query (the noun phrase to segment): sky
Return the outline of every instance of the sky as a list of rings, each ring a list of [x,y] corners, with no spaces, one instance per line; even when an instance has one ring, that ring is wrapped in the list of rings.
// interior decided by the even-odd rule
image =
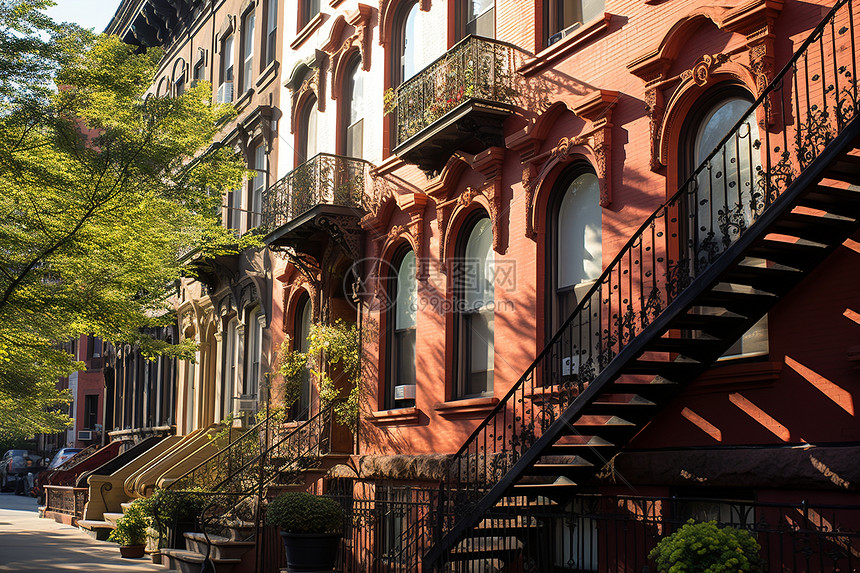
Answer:
[[[56,21],[74,22],[86,28],[93,28],[99,33],[104,30],[119,4],[119,0],[55,0],[56,6],[48,9],[47,13]]]

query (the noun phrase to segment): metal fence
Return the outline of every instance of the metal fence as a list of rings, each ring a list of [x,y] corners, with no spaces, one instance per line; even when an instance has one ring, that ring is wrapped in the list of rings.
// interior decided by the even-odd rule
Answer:
[[[393,104],[396,118],[395,146],[401,144],[451,111],[470,100],[478,100],[495,103],[512,104],[517,94],[518,68],[525,60],[525,52],[514,46],[500,41],[470,36],[457,44],[442,56],[395,89]]]
[[[269,232],[291,221],[316,206],[324,204],[365,209],[368,201],[366,190],[370,184],[370,170],[372,166],[367,161],[324,153],[320,153],[294,169],[264,192],[263,201],[262,228]]]

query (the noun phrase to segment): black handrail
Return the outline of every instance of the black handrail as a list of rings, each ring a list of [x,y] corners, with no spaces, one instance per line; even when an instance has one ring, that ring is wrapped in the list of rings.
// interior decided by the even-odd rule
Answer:
[[[473,492],[457,504],[464,513],[469,513],[468,498],[479,498],[510,470],[519,458],[615,357],[667,308],[694,279],[712,266],[728,247],[739,239],[858,113],[858,92],[852,0],[840,0],[716,147],[673,194],[640,225],[524,373],[452,457],[442,487],[449,495]],[[850,52],[837,50],[837,38],[850,32]],[[534,395],[549,389],[549,400],[533,400]]]

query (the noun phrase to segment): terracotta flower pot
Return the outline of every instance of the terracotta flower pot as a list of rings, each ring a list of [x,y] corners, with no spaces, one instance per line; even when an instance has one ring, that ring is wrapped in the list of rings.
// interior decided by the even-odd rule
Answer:
[[[139,545],[127,546],[120,546],[121,557],[126,558],[140,558],[144,556],[145,552],[145,547],[144,543]]]
[[[287,562],[287,569],[292,573],[331,571],[334,567],[338,554],[338,547],[342,534],[290,533],[281,531],[281,535],[284,543]]]

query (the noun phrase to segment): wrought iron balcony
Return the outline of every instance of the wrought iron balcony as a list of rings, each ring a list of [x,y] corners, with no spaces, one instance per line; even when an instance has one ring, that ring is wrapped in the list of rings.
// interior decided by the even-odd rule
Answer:
[[[441,57],[395,89],[393,103],[395,118],[394,153],[430,173],[439,170],[456,149],[476,153],[491,146],[503,144],[503,122],[512,112],[520,76],[516,71],[524,60],[526,53],[511,44],[469,35]]]
[[[341,227],[343,219],[354,220],[356,229],[358,220],[365,212],[370,197],[368,190],[372,187],[370,175],[371,164],[363,160],[324,153],[320,153],[293,170],[264,192],[263,201],[262,228],[268,234],[265,239],[268,244],[278,246],[300,246],[308,249],[314,241],[313,235],[320,231],[333,231],[327,227],[337,218]]]

